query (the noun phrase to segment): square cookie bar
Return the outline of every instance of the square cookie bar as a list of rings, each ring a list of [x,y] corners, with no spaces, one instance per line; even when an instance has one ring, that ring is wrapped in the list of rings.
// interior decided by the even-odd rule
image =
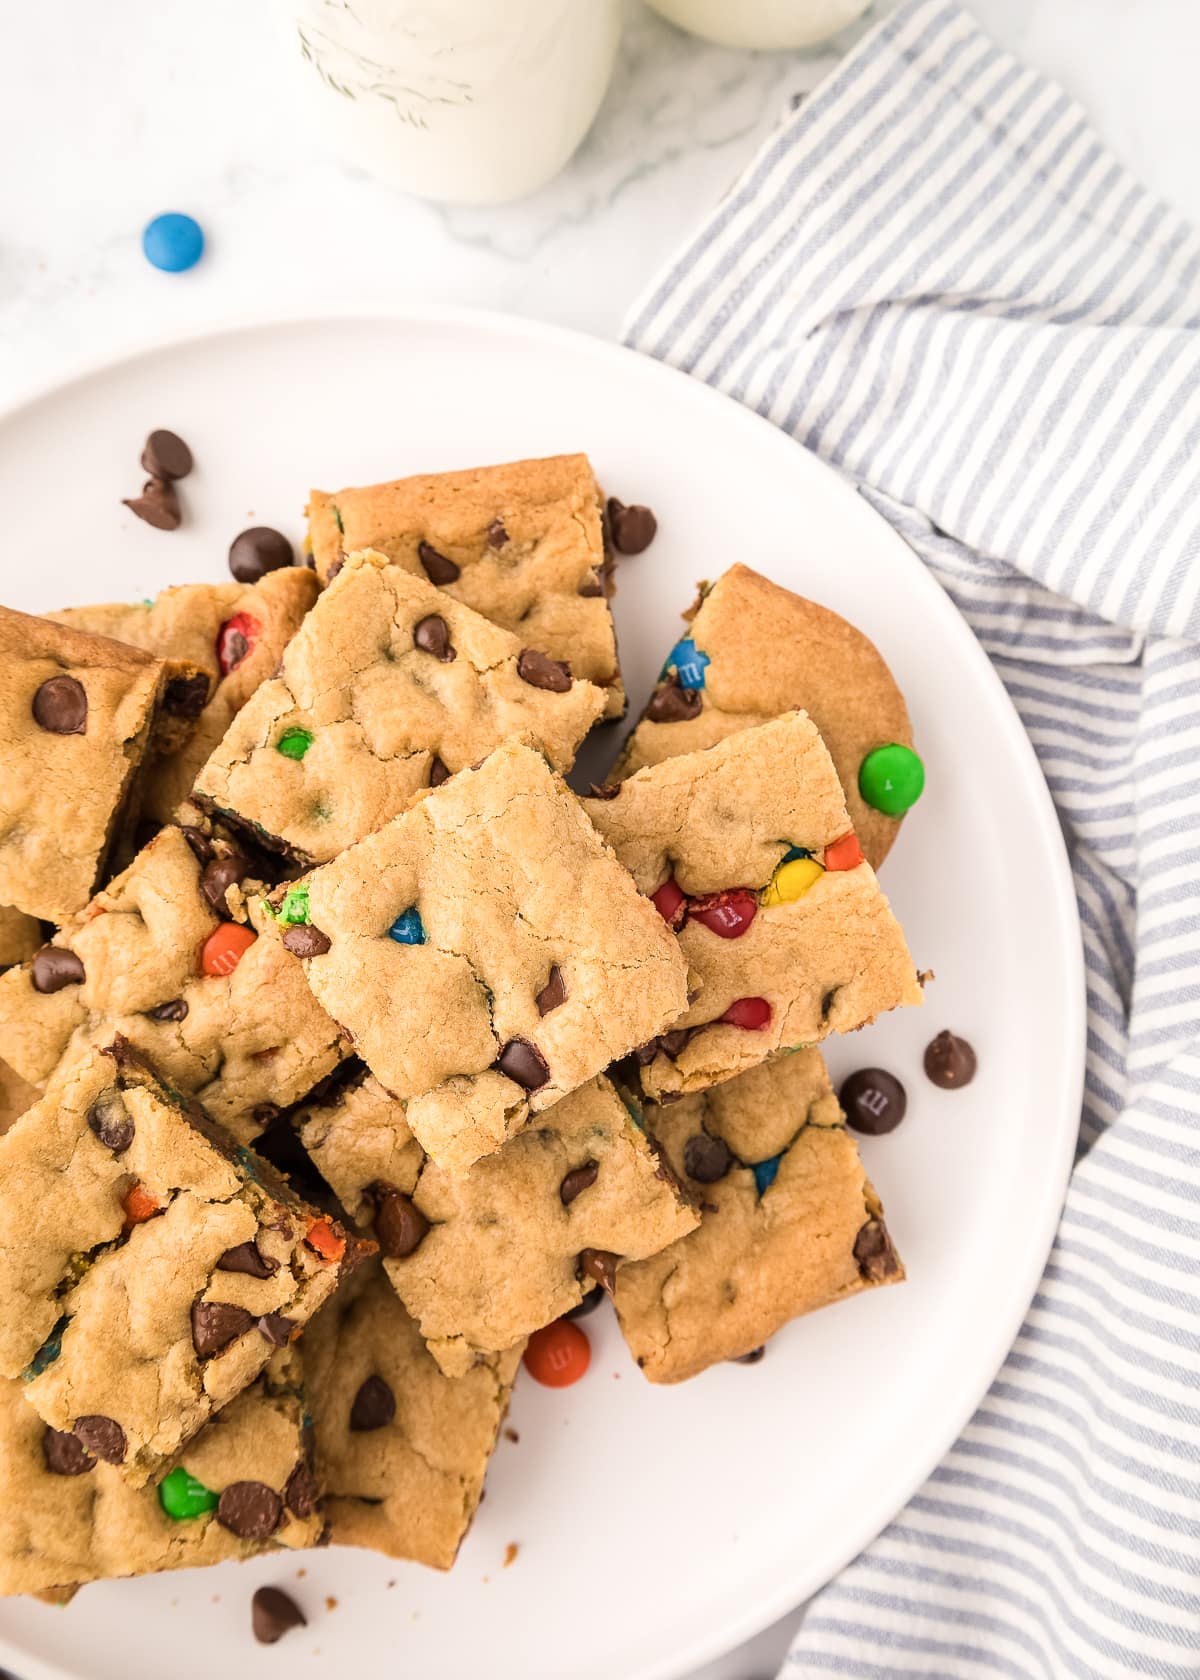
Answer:
[[[613,621],[608,605],[609,571],[602,524],[600,491],[586,455],[570,455],[451,473],[419,476],[330,494],[313,490],[309,503],[311,554],[322,582],[330,581],[347,553],[370,546],[558,661],[567,659],[576,673],[606,690],[606,717],[621,717],[624,707]]]
[[[428,1160],[406,1124],[404,1109],[370,1078],[333,1091],[324,1103],[301,1107],[294,1119],[315,1165],[354,1219],[374,1232],[388,1277],[445,1373],[459,1377],[481,1359],[521,1344],[531,1333],[575,1307],[598,1282],[609,1289],[621,1263],[655,1253],[696,1227],[699,1217],[607,1078],[598,1077],[550,1108],[501,1150],[479,1161],[463,1176],[452,1176]]]
[[[230,723],[262,681],[274,673],[284,648],[318,595],[318,581],[305,567],[273,571],[255,584],[189,584],[163,590],[154,601],[87,606],[62,610],[47,616],[76,629],[112,637],[162,659],[169,669],[163,697],[164,727],[156,728],[155,745],[146,768],[141,803],[144,816],[165,824],[189,796],[198,771],[219,744]]]
[[[119,1041],[91,1057],[57,1093],[42,1100],[0,1140],[0,1376],[24,1377],[26,1398],[53,1429],[74,1435],[91,1456],[122,1467],[134,1486],[142,1484],[222,1407],[247,1387],[333,1291],[347,1262],[348,1242],[339,1225],[300,1202],[267,1165],[236,1145],[195,1106],[171,1093],[132,1048]]]
[[[199,1097],[208,1112],[243,1141],[251,1140],[279,1109],[301,1098],[348,1053],[349,1044],[312,996],[260,898],[241,896],[252,866],[247,856],[194,830],[164,827],[124,871],[27,963],[0,974],[0,1042],[17,1075],[40,1088],[55,1084],[94,1048],[121,1034],[181,1090]],[[229,920],[231,901],[250,922]]]
[[[292,1349],[275,1355],[264,1373],[194,1437],[156,1486],[134,1487],[119,1469],[89,1454],[76,1435],[53,1430],[28,1404],[20,1380],[0,1379],[0,1595],[35,1593],[63,1602],[86,1582],[243,1559],[277,1547],[296,1548],[318,1544],[323,1524],[308,1456],[310,1430],[305,1429],[303,1401],[294,1375],[300,1364]]]
[[[238,717],[198,778],[196,794],[205,806],[252,828],[261,843],[307,862],[326,861],[407,808],[416,794],[480,759],[509,736],[526,733],[559,769],[569,769],[577,747],[603,708],[603,693],[590,683],[572,680],[569,670],[376,553],[351,555],[284,654],[280,675],[264,684]]]
[[[905,1273],[891,1242],[878,1197],[865,1175],[818,1051],[803,1050],[757,1067],[735,1080],[665,1107],[647,1106],[644,1121],[702,1207],[701,1227],[652,1258],[620,1267],[613,1298],[629,1349],[650,1381],[672,1382],[693,1376],[715,1362],[750,1356],[788,1320],[873,1286],[901,1281]]]
[[[813,1044],[830,1032],[854,1031],[883,1010],[921,1002],[921,991],[903,934],[854,836],[833,762],[810,718],[792,712],[758,728],[740,731],[707,750],[664,760],[584,802],[590,818],[676,933],[691,972],[694,1000],[666,1034],[640,1050],[642,1090],[651,1097],[672,1096],[718,1083],[782,1050]]]
[[[536,750],[509,741],[476,769],[461,773],[398,819],[313,873],[283,900],[281,915],[298,923],[284,934],[284,944],[305,959],[309,982],[322,1006],[351,1034],[357,1051],[388,1092],[406,1101],[408,1124],[426,1152],[443,1167],[459,1173],[512,1138],[526,1123],[682,1014],[687,1005],[687,966],[673,936],[589,823],[579,802]]]
[[[135,777],[149,745],[165,673],[161,663],[135,648],[0,607],[0,904],[55,923],[82,908],[105,871],[111,847],[128,816],[135,789]]]
[[[852,826],[870,865],[878,869],[896,837],[903,812],[919,795],[925,776],[912,747],[912,732],[903,696],[874,643],[839,615],[776,584],[738,563],[702,592],[684,636],[668,654],[662,678],[612,773],[615,780],[667,758],[707,747],[738,731],[792,710],[806,710],[823,738],[841,779]]]
[[[367,1262],[316,1318],[304,1340],[306,1394],[313,1422],[315,1469],[331,1541],[416,1561],[438,1569],[450,1569],[482,1495],[484,1477],[507,1408],[522,1349],[517,1347],[455,1380],[445,1376],[426,1347],[418,1329],[375,1262]]]

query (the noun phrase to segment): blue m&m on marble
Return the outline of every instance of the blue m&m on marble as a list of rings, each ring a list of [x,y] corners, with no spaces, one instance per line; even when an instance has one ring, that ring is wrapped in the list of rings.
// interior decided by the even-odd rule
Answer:
[[[426,935],[420,915],[416,907],[412,905],[398,916],[388,929],[388,937],[398,943],[406,945],[418,945],[426,942]]]
[[[711,661],[709,656],[698,649],[694,641],[689,638],[679,641],[670,652],[662,673],[665,678],[669,669],[674,667],[679,686],[696,691],[705,687],[705,671]]]
[[[177,212],[169,212],[157,216],[147,224],[142,236],[143,253],[151,264],[162,271],[174,273],[183,272],[193,267],[199,261],[204,249],[204,236],[200,225],[190,216]]]

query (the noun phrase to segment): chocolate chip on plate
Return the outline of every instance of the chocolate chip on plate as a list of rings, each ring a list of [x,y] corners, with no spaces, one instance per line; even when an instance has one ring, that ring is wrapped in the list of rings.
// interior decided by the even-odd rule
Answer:
[[[125,1432],[116,1420],[102,1414],[89,1414],[77,1418],[73,1427],[73,1433],[93,1457],[114,1465],[122,1464],[126,1458],[127,1446]]]
[[[73,1476],[87,1473],[95,1469],[98,1460],[86,1451],[81,1440],[74,1434],[54,1429],[46,1425],[42,1439],[42,1448],[45,1467],[50,1474]]]
[[[653,540],[657,530],[657,521],[650,507],[639,504],[627,506],[614,497],[609,497],[607,505],[608,521],[614,546],[622,554],[633,555],[644,551]]]
[[[436,614],[431,614],[420,620],[414,628],[413,636],[415,645],[444,663],[448,663],[456,659],[456,651],[451,643],[449,628],[444,618]]]
[[[730,1362],[748,1365],[758,1364],[765,1356],[765,1346],[760,1345],[741,1356],[735,1356]]]
[[[302,1461],[296,1464],[289,1476],[284,1489],[284,1502],[287,1509],[301,1521],[311,1516],[317,1507],[318,1494],[313,1476],[307,1464]]]
[[[191,1309],[192,1340],[197,1355],[202,1358],[212,1357],[220,1353],[254,1325],[254,1316],[243,1307],[230,1302],[196,1300]]]
[[[725,1177],[734,1164],[734,1156],[723,1139],[701,1132],[688,1139],[684,1151],[684,1169],[687,1177],[695,1182],[707,1184],[714,1183]]]
[[[854,1130],[867,1135],[883,1135],[895,1129],[905,1117],[907,1102],[905,1088],[895,1076],[881,1068],[866,1068],[855,1071],[843,1081],[839,1094],[841,1105],[846,1115],[847,1124]]]
[[[529,1093],[537,1092],[549,1079],[549,1066],[536,1046],[521,1038],[514,1038],[505,1044],[495,1064],[497,1069]]]
[[[395,1399],[391,1387],[378,1375],[372,1375],[363,1382],[357,1392],[351,1408],[349,1426],[352,1432],[370,1432],[390,1424],[395,1416]]]
[[[879,1283],[899,1275],[900,1267],[885,1224],[880,1220],[874,1219],[869,1221],[860,1228],[854,1244],[853,1253],[863,1277],[870,1282]]]
[[[148,435],[141,457],[141,464],[145,472],[154,478],[167,481],[179,480],[189,475],[193,467],[193,456],[186,442],[168,429],[155,429]]]
[[[976,1053],[969,1042],[947,1030],[937,1033],[924,1052],[924,1071],[933,1084],[943,1089],[955,1089],[970,1083],[977,1070]]]
[[[87,1113],[87,1125],[99,1141],[116,1156],[129,1149],[135,1134],[134,1122],[119,1091],[114,1088],[101,1094],[92,1104]]]
[[[422,566],[430,582],[439,588],[455,581],[461,576],[461,569],[455,562],[440,553],[429,544],[421,540],[418,545],[418,555]]]
[[[256,1589],[252,1599],[252,1628],[255,1639],[262,1644],[274,1644],[287,1632],[293,1628],[308,1625],[304,1614],[288,1594],[276,1587],[267,1586]]]
[[[561,1181],[559,1191],[561,1203],[565,1206],[570,1205],[582,1192],[597,1181],[599,1167],[596,1161],[590,1160],[568,1172]]]
[[[647,720],[658,722],[690,721],[700,714],[703,704],[701,691],[682,687],[673,680],[660,685],[655,691],[646,709]]]
[[[44,994],[54,993],[69,985],[82,983],[85,979],[84,965],[75,953],[48,943],[34,955],[31,968],[31,978],[34,991]]]
[[[408,1196],[392,1186],[377,1186],[372,1189],[376,1199],[377,1210],[374,1222],[374,1230],[382,1255],[387,1258],[405,1258],[416,1250],[429,1230],[429,1222]]]
[[[185,998],[179,997],[167,1001],[147,1011],[148,1018],[158,1022],[180,1022],[188,1016],[189,1006]]]
[[[303,958],[311,958],[328,952],[331,947],[331,940],[318,928],[311,923],[292,926],[281,936],[281,944],[294,955]]]
[[[181,510],[177,494],[169,481],[156,477],[151,477],[145,483],[139,497],[123,499],[123,503],[140,519],[157,529],[174,530],[181,524]]]
[[[229,570],[235,579],[246,584],[258,583],[268,572],[292,566],[294,562],[294,552],[288,539],[279,531],[269,527],[260,526],[246,529],[236,536],[230,546],[228,557]]]
[[[280,1525],[283,1513],[283,1501],[274,1489],[259,1481],[248,1480],[231,1483],[220,1495],[216,1514],[218,1522],[237,1537],[250,1540],[261,1540],[270,1537]]]
[[[606,1293],[611,1295],[615,1286],[616,1267],[621,1257],[610,1251],[593,1248],[586,1248],[579,1252],[577,1263],[577,1270],[580,1276],[585,1276],[594,1279]]]
[[[519,656],[517,668],[519,677],[531,686],[548,691],[561,693],[569,691],[572,686],[572,678],[569,664],[551,659],[536,649],[524,648]]]
[[[276,1259],[262,1255],[254,1238],[226,1249],[217,1261],[216,1269],[232,1273],[239,1273],[264,1280],[274,1275],[279,1269],[279,1263]]]
[[[48,732],[63,735],[85,733],[88,710],[87,691],[75,677],[60,675],[45,680],[36,690],[32,703],[32,715],[40,727]]]
[[[540,1015],[544,1016],[562,1005],[567,999],[567,989],[561,969],[557,964],[553,964],[550,969],[546,984],[537,994],[535,999]]]

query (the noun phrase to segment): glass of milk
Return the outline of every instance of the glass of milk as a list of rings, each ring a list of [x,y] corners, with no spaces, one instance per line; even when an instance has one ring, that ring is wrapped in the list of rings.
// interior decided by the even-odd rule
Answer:
[[[380,179],[423,197],[453,204],[496,204],[534,193],[566,164],[590,127],[609,83],[619,39],[621,0],[275,0],[289,45],[316,112],[336,151]]]
[[[664,17],[687,31],[721,45],[749,49],[806,49],[821,45],[864,14],[873,0],[649,0],[649,4]]]

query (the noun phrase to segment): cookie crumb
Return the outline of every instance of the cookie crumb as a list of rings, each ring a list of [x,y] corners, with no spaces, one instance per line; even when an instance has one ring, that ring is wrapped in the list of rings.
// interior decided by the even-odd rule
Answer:
[[[514,1444],[518,1444],[520,1439],[518,1431],[511,1427],[506,1427],[503,1432],[505,1439]]]
[[[934,981],[936,978],[935,972],[931,969],[926,969],[917,972],[917,979],[919,984],[923,990],[927,983]]]
[[[299,1567],[296,1572],[296,1578],[301,1579],[305,1578],[307,1574],[307,1569],[304,1567]]]
[[[338,1606],[339,1601],[335,1596],[327,1595],[325,1599],[325,1607],[328,1612],[334,1611]]]
[[[508,1568],[517,1558],[519,1551],[519,1545],[515,1542],[510,1542],[506,1545],[503,1563],[503,1568]]]

